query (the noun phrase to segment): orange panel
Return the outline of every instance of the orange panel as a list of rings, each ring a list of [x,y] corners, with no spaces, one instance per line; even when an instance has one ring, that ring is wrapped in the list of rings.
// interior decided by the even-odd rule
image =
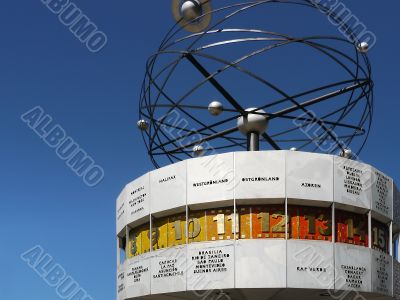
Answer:
[[[341,243],[345,243],[363,246],[368,247],[368,216],[339,210],[335,211],[336,221],[336,241]]]
[[[252,220],[252,239],[265,238],[285,238],[285,209],[283,205],[269,205],[267,206],[261,206],[253,207],[251,216]]]
[[[296,239],[326,240],[332,241],[332,228],[331,209],[329,208],[306,207],[296,206],[289,206],[288,211],[290,222],[289,238]]]

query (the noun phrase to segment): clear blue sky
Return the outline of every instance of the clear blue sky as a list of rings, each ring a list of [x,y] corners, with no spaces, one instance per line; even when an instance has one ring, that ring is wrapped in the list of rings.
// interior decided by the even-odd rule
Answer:
[[[64,267],[95,300],[108,300],[115,298],[115,200],[123,185],[152,168],[136,126],[139,94],[146,58],[153,53],[167,29],[173,24],[169,0],[139,1],[76,1],[77,6],[107,34],[109,40],[107,46],[97,54],[90,53],[53,14],[39,0],[25,1],[1,1],[0,8],[1,45],[0,50],[0,102],[1,153],[0,246],[0,299],[14,300],[39,299],[44,300],[57,299],[54,289],[46,285],[20,258],[20,254],[35,245],[40,245]],[[378,36],[378,43],[370,53],[375,84],[375,114],[373,130],[361,159],[374,165],[393,177],[396,181],[400,182],[398,151],[400,147],[398,122],[400,105],[398,101],[400,57],[398,53],[400,42],[398,38],[400,1],[344,1],[352,10]],[[21,121],[20,115],[39,104],[86,151],[104,168],[106,178],[95,188],[87,187],[26,124]],[[280,26],[293,25],[298,28],[309,25],[307,18],[295,25],[291,17],[275,16],[273,20]]]

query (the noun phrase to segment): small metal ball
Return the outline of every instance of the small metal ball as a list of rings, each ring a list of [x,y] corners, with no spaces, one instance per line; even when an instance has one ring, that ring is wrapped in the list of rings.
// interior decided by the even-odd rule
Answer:
[[[146,121],[142,119],[143,120],[139,120],[137,123],[138,128],[143,131],[147,130],[148,129],[148,125],[147,121]]]
[[[260,134],[264,133],[267,128],[268,124],[268,122],[264,114],[265,114],[265,111],[260,109],[261,110],[255,110],[258,108],[249,108],[245,110],[248,111],[254,111],[262,114],[250,113],[246,116],[242,116],[238,118],[237,125],[238,128],[241,133],[246,135],[253,132]]]
[[[362,43],[358,44],[357,48],[360,53],[367,53],[369,49],[369,44],[366,42],[360,42]]]
[[[291,149],[290,147],[290,151],[297,151],[297,148],[296,147],[292,147]]]
[[[193,152],[195,157],[199,157],[204,155],[204,147],[200,145],[195,145],[193,148]]]
[[[208,107],[208,111],[209,111],[211,115],[216,116],[220,115],[223,111],[224,108],[223,107],[222,103],[221,103],[217,101],[214,101],[210,103]]]
[[[341,156],[348,159],[352,159],[353,156],[352,151],[351,149],[343,149],[345,150],[341,152]]]
[[[202,15],[202,8],[201,3],[197,0],[189,0],[184,2],[183,3],[181,7],[181,14],[184,19],[189,22],[192,21]]]

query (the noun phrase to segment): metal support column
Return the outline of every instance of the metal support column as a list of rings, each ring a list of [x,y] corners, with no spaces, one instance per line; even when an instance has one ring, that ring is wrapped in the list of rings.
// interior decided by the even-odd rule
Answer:
[[[247,147],[248,151],[259,151],[259,134],[255,132],[251,132],[247,134]]]

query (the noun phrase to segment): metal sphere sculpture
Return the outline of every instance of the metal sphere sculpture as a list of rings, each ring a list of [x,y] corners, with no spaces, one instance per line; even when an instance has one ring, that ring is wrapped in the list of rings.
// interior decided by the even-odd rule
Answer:
[[[255,108],[249,108],[244,111],[248,114],[243,115],[238,118],[237,125],[238,129],[242,134],[246,135],[249,133],[255,133],[260,134],[264,133],[267,128],[268,119],[265,116],[266,114],[264,110]]]
[[[215,116],[219,116],[223,111],[223,104],[218,101],[214,101],[209,104],[208,109],[211,115]]]
[[[371,78],[371,68],[367,54],[370,47],[366,41],[358,39],[356,33],[338,16],[311,0],[264,0],[230,3],[214,1],[212,9],[210,0],[183,1],[173,0],[173,13],[176,19],[179,13],[180,18],[163,39],[157,52],[148,59],[141,94],[139,113],[143,138],[153,164],[157,167],[195,156],[229,150],[249,150],[249,136],[256,140],[256,147],[263,149],[293,149],[312,152],[333,153],[346,153],[351,147],[353,155],[358,155],[366,143],[372,121],[373,103],[373,82]],[[297,34],[279,33],[268,29],[270,25],[265,25],[252,19],[279,6],[285,8],[290,6],[300,10],[302,15],[306,10],[324,18],[329,34],[324,34],[324,29],[317,26],[311,28],[316,31],[307,36]],[[347,37],[338,33],[326,20],[324,13],[343,27]],[[214,7],[217,3],[222,3],[219,8]]]
[[[201,16],[202,12],[202,8],[201,3],[197,0],[188,0],[184,2],[183,2],[181,6],[181,14],[184,19],[189,22],[194,20],[200,16]]]

